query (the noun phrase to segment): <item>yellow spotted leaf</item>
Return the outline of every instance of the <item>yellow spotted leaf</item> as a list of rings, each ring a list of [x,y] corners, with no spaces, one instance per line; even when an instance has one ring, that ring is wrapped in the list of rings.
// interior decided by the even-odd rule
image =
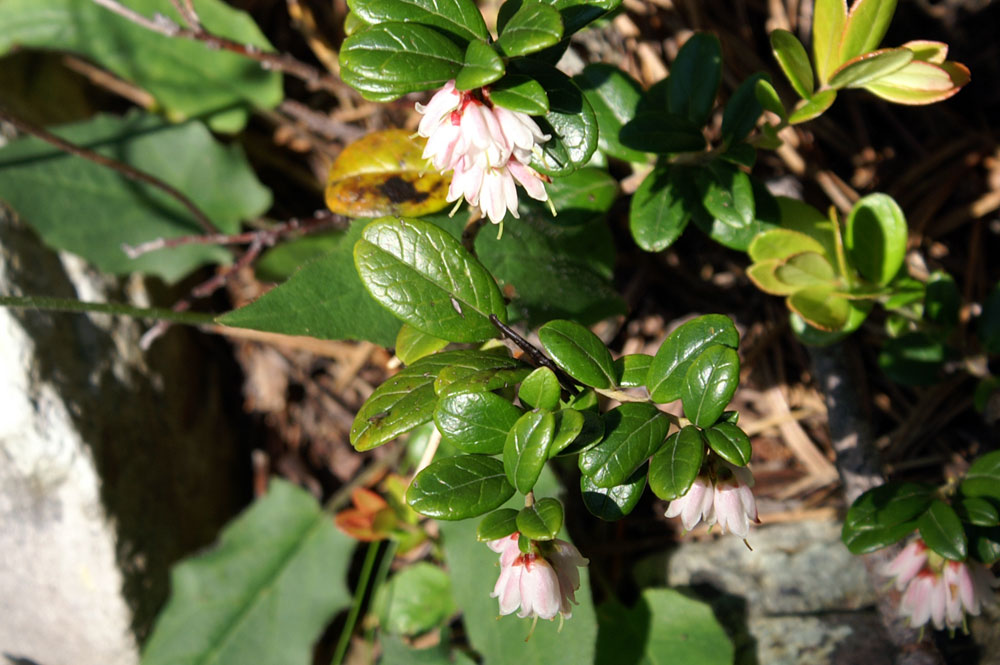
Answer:
[[[435,212],[445,207],[450,177],[438,174],[422,156],[425,140],[401,129],[391,129],[372,133],[347,146],[335,161],[330,172],[325,193],[327,206],[335,213],[351,217],[368,217],[395,216],[418,217]]]

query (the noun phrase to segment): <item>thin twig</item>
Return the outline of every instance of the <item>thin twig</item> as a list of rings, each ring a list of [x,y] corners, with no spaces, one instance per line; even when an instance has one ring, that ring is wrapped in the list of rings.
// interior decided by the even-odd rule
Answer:
[[[28,122],[14,116],[0,109],[0,120],[8,122],[20,130],[45,141],[66,152],[83,158],[116,171],[128,178],[157,188],[179,201],[193,215],[200,226],[208,233],[218,233],[219,229],[213,223],[186,195],[165,182],[149,174],[124,163],[70,142]]]
[[[257,61],[264,69],[278,71],[294,76],[304,81],[311,90],[322,89],[335,94],[341,91],[343,85],[335,78],[287,54],[261,51],[259,47],[248,44],[244,44],[207,32],[200,24],[186,28],[179,25],[169,18],[161,14],[157,14],[151,19],[121,4],[115,0],[91,0],[96,4],[144,28],[165,36],[189,39],[204,43],[208,48],[225,50]],[[181,12],[181,16],[187,16],[187,10]]]
[[[564,372],[540,350],[511,328],[500,321],[496,314],[490,314],[489,318],[493,325],[506,337],[512,341],[527,354],[534,364],[546,367],[554,373],[562,386],[570,395],[575,396],[581,394],[573,379]]]

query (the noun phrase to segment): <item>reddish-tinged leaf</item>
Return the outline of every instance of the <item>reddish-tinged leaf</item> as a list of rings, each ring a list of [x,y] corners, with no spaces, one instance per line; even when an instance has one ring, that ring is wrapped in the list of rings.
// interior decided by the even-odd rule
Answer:
[[[948,45],[942,42],[927,40],[913,40],[903,44],[901,48],[906,48],[910,50],[914,53],[914,59],[928,62],[936,64],[943,64],[946,60],[948,49]]]
[[[931,104],[949,98],[970,81],[970,71],[961,63],[946,61],[940,65],[918,60],[914,60],[901,69],[864,86],[866,90],[889,101],[902,104],[915,105]]]

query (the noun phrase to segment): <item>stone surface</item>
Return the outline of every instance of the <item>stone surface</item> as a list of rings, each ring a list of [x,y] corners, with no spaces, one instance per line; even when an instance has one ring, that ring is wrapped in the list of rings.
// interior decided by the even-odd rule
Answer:
[[[233,428],[230,414],[238,409],[238,395],[226,396],[220,368],[227,356],[225,346],[186,330],[173,330],[144,355],[137,346],[143,328],[138,322],[98,315],[61,314],[0,308],[0,652],[13,662],[35,662],[41,665],[122,665],[138,662],[138,648],[167,594],[169,566],[180,557],[212,541],[219,527],[249,499],[248,448]],[[116,282],[92,273],[81,260],[55,255],[0,207],[0,295],[36,294],[84,299],[125,299]]]

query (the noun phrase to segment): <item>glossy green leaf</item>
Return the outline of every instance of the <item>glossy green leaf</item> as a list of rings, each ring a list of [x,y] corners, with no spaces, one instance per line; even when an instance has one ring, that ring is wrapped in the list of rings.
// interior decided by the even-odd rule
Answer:
[[[344,82],[358,90],[365,98],[374,101],[389,101],[411,92],[438,88],[457,75],[464,62],[464,53],[450,38],[428,26],[416,23],[398,22],[383,22],[364,29],[344,39],[340,53],[341,76]]]
[[[719,418],[734,395],[739,382],[739,359],[735,350],[727,346],[713,345],[701,352],[687,369],[681,391],[681,398],[685,416],[694,424],[703,428],[711,427]]]
[[[484,392],[512,390],[514,386],[520,383],[532,371],[527,367],[518,367],[516,368],[495,368],[476,371],[469,374],[465,374],[459,378],[452,376],[448,377],[449,383],[442,388],[438,394],[442,398],[462,392]],[[444,370],[441,375],[446,375]]]
[[[633,117],[642,94],[642,89],[639,83],[617,67],[604,63],[594,63],[586,66],[581,74],[577,75],[574,79],[595,112],[599,127],[598,148],[612,157],[632,162],[645,162],[647,157],[646,152],[627,147],[620,142],[619,134],[623,125]]]
[[[592,448],[603,439],[605,431],[605,423],[602,417],[594,411],[579,411],[573,408],[568,408],[555,413],[557,428],[550,451],[550,456],[567,456],[576,455]],[[580,424],[580,430],[568,444],[564,443],[568,437],[576,428]],[[573,413],[579,414],[582,420],[576,418]]]
[[[476,517],[499,507],[514,494],[514,489],[506,479],[502,462],[496,458],[479,455],[458,455],[437,460],[417,474],[406,493],[406,502],[420,514],[442,520],[459,520]]]
[[[905,48],[891,48],[874,51],[860,55],[846,62],[834,71],[829,80],[830,87],[837,89],[847,87],[861,87],[882,77],[899,70],[913,60],[913,52]]]
[[[451,582],[447,573],[439,567],[425,561],[421,561],[403,568],[376,590],[371,610],[378,619],[381,629],[391,634],[416,635],[443,624],[455,611],[455,603],[452,595]]]
[[[531,507],[526,507],[519,512],[516,519],[517,528],[520,533],[534,541],[552,540],[557,536],[563,525],[564,512],[562,502],[548,496],[537,501]]]
[[[616,385],[623,387],[637,387],[646,385],[650,365],[652,364],[653,357],[647,354],[629,354],[621,357],[615,360],[615,367],[617,379]]]
[[[722,67],[721,45],[717,36],[707,33],[695,33],[684,43],[671,67],[668,82],[668,111],[672,114],[685,118],[697,127],[703,126],[707,121],[713,107],[721,79]]]
[[[601,519],[608,521],[615,521],[631,513],[640,500],[645,489],[648,464],[643,464],[623,484],[608,488],[598,487],[590,476],[582,475],[580,481],[581,497],[585,506],[590,513]]]
[[[660,251],[670,246],[680,237],[691,218],[692,211],[697,204],[697,196],[689,169],[673,166],[661,166],[654,169],[643,181],[633,195],[629,211],[629,226],[633,237],[640,248],[652,252]]]
[[[888,483],[867,491],[855,500],[845,518],[842,538],[853,554],[866,553],[894,543],[907,535],[916,528],[916,519],[927,510],[933,499],[934,489],[928,485],[913,483]]]
[[[1000,527],[992,527],[988,528],[978,527],[970,527],[968,531],[970,555],[986,565],[991,566],[1000,559]]]
[[[924,105],[938,102],[947,99],[955,94],[970,81],[970,71],[960,63],[947,61],[939,64],[914,60],[901,69],[880,78],[864,86],[866,90],[882,98],[895,103],[911,105]]]
[[[848,11],[846,0],[816,0],[813,7],[812,42],[814,62],[816,67],[816,72],[820,82],[824,84],[828,81],[830,74],[844,61],[840,57],[840,44],[844,27],[847,21]]]
[[[864,529],[852,528],[845,524],[842,530],[842,539],[851,553],[857,555],[866,554],[892,545],[911,535],[917,528],[916,520],[906,522],[889,526],[880,526]]]
[[[511,357],[505,347],[495,347],[487,351],[466,351],[459,357],[451,356],[452,362],[440,371],[434,381],[434,390],[440,396],[446,393],[455,393],[454,385],[463,383],[471,377],[477,376],[482,372],[527,368],[522,362]]]
[[[739,342],[739,335],[731,319],[723,315],[712,314],[699,317],[687,322],[679,327],[669,335],[655,355],[648,372],[647,387],[654,402],[669,402],[680,398],[685,375],[695,358],[711,345],[720,344],[736,349]]]
[[[817,92],[815,96],[808,100],[804,100],[795,106],[788,119],[790,124],[800,124],[815,119],[821,115],[831,107],[836,98],[836,91],[832,89],[828,89]]]
[[[807,251],[790,256],[775,267],[774,276],[784,284],[798,289],[804,287],[819,285],[830,284],[836,280],[836,275],[834,269],[829,260],[819,253]]]
[[[557,377],[551,370],[545,367],[540,367],[535,370],[524,380],[519,388],[518,395],[521,402],[528,407],[549,411],[555,410],[558,406],[561,392],[561,388]]]
[[[747,268],[746,275],[758,288],[767,293],[774,295],[790,295],[801,287],[788,285],[776,277],[776,269],[785,263],[780,259],[768,259],[753,264]]]
[[[655,495],[664,500],[672,500],[680,497],[687,493],[701,469],[704,460],[706,443],[701,432],[696,427],[687,426],[667,438],[665,445],[654,455],[650,462],[649,475],[649,485]]]
[[[501,454],[508,434],[523,412],[505,399],[491,392],[453,393],[440,399],[434,411],[434,421],[444,441],[467,453],[490,454]]]
[[[373,299],[363,285],[353,265],[353,248],[364,228],[364,221],[353,223],[348,231],[337,236],[333,250],[327,252],[305,265],[285,282],[244,307],[229,312],[216,319],[222,325],[293,335],[306,335],[321,339],[347,339],[368,340],[384,346],[392,346],[401,323]],[[337,284],[337,289],[329,289],[329,284]]]
[[[4,0],[0,5],[0,55],[15,47],[52,49],[80,55],[150,93],[172,122],[216,114],[208,120],[214,130],[228,132],[239,131],[247,121],[249,107],[272,108],[283,99],[281,74],[264,70],[259,64],[245,57],[192,40],[173,38],[153,32],[88,0]],[[267,51],[274,49],[249,15],[218,0],[198,0],[197,11],[206,31]],[[160,0],[129,0],[128,8],[151,19],[158,13],[180,24],[184,23],[171,3]],[[196,177],[217,172],[202,165],[195,169],[178,162],[176,171]],[[177,148],[167,153],[176,161],[202,157],[200,151]]]
[[[686,152],[702,152],[706,144],[701,128],[691,122],[684,117],[659,111],[639,111],[636,116],[622,127],[619,133],[619,139],[622,145],[632,149],[660,154],[672,154]]]
[[[970,466],[965,478],[961,484],[962,493],[968,497],[985,497],[1000,500],[1000,451],[993,451],[980,457]]]
[[[907,385],[930,385],[939,381],[944,362],[952,355],[949,349],[938,337],[922,332],[914,332],[886,341],[883,345],[878,357],[878,365],[893,381]]]
[[[612,487],[622,484],[662,446],[670,426],[670,422],[666,415],[649,403],[632,402],[623,404],[607,412],[604,417],[605,427],[605,438],[601,443],[581,454],[579,458],[579,467],[584,474],[590,476],[598,487]]]
[[[749,436],[735,424],[720,422],[704,432],[705,439],[714,452],[727,462],[736,466],[745,466],[750,460],[752,453],[752,449]]]
[[[769,82],[769,77],[762,73],[755,73],[742,82],[733,93],[725,107],[721,130],[722,141],[727,145],[732,145],[744,139],[756,125],[764,109],[757,97],[757,86],[760,81]]]
[[[546,3],[526,0],[504,26],[498,40],[499,47],[507,57],[519,56],[537,52],[559,42],[563,35],[563,26],[559,12]]]
[[[762,146],[756,147],[747,142],[739,142],[729,146],[726,150],[719,155],[719,158],[737,166],[741,166],[749,169],[753,168],[757,158],[757,148]]]
[[[554,413],[555,421],[555,432],[548,453],[549,458],[557,456],[571,444],[583,433],[587,418],[578,410],[571,408],[565,408]]]
[[[486,515],[480,522],[477,528],[477,539],[480,541],[486,541],[495,540],[509,536],[518,530],[516,522],[518,514],[517,510],[509,508],[501,508]]]
[[[464,63],[456,78],[456,89],[461,90],[469,90],[482,87],[500,79],[505,74],[505,66],[502,59],[490,45],[483,41],[475,40],[470,42],[466,50]]]
[[[789,308],[811,325],[822,330],[831,332],[843,329],[847,324],[851,311],[850,301],[836,293],[831,285],[817,284],[802,288],[789,295],[786,302]]]
[[[491,275],[455,238],[431,223],[415,219],[384,218],[370,223],[365,229],[354,250],[355,263],[363,283],[373,297],[394,314],[416,328],[434,336],[456,342],[477,342],[493,337],[498,333],[488,318],[490,314],[496,315],[503,321],[507,320],[505,303]]]
[[[955,502],[952,506],[959,518],[964,522],[978,526],[987,527],[994,527],[1000,524],[1000,513],[996,507],[987,500],[977,497],[972,497],[968,498],[963,498]]]
[[[588,386],[602,389],[611,387],[615,381],[615,374],[612,357],[606,346],[594,333],[577,323],[567,320],[556,320],[546,324],[539,329],[538,335],[544,349],[557,365],[575,379]]]
[[[897,275],[905,258],[908,229],[903,212],[892,198],[885,194],[875,193],[860,199],[853,207],[848,217],[844,242],[851,262],[866,279],[880,285],[886,285]]]
[[[781,29],[776,29],[769,35],[773,54],[796,93],[803,99],[811,99],[814,91],[814,74],[806,50],[799,40],[791,32]]]
[[[769,80],[761,79],[757,79],[754,88],[754,96],[762,108],[777,115],[783,120],[787,119],[787,113],[782,102],[778,94]]]
[[[49,246],[82,256],[105,272],[118,274],[147,273],[173,283],[205,263],[227,263],[231,255],[216,245],[187,245],[147,253],[130,260],[121,247],[165,238],[204,233],[192,215],[179,201],[154,187],[125,178],[117,172],[66,152],[31,136],[0,147],[0,196]],[[136,112],[122,118],[100,115],[83,122],[58,128],[54,132],[72,143],[84,145],[156,177],[186,194],[223,233],[236,233],[242,220],[256,218],[271,206],[271,194],[255,177],[239,146],[222,146],[199,121],[174,126],[155,116]]]
[[[836,235],[830,218],[822,212],[813,207],[799,200],[786,197],[775,197],[778,205],[780,223],[783,228],[805,234],[818,242],[823,248],[820,253],[828,257],[836,257]]]
[[[754,238],[747,252],[753,262],[760,262],[772,259],[786,259],[793,255],[808,252],[825,255],[826,251],[822,244],[814,238],[801,232],[784,228],[768,230]]]
[[[463,42],[489,39],[489,32],[474,0],[350,0],[348,4],[351,10],[364,22],[371,25],[386,22],[410,22],[432,26],[447,33]]]
[[[956,561],[964,561],[968,552],[966,535],[960,519],[953,509],[946,503],[936,499],[917,521],[920,536],[930,549],[944,557]]]
[[[743,171],[729,164],[717,161],[707,168],[697,171],[696,181],[702,203],[709,214],[724,224],[738,229],[750,226],[755,220],[755,204],[753,187],[749,176]]]
[[[544,227],[549,234],[553,233],[552,224],[562,227],[592,224],[599,221],[606,226],[605,215],[619,196],[618,182],[603,169],[594,167],[585,167],[569,175],[555,179],[546,186],[547,194],[558,212],[554,218],[546,211],[544,218],[548,223]],[[590,247],[590,252],[584,252],[595,257],[602,272],[610,275],[614,255],[613,251],[595,251],[595,247]],[[609,236],[599,235],[598,226],[587,229],[587,236],[592,239],[591,245],[603,244]],[[532,202],[530,210],[540,212],[544,204],[538,205]],[[568,238],[561,238],[560,244],[570,244]],[[574,252],[581,252],[582,248],[574,248]]]
[[[887,31],[896,7],[896,0],[855,0],[848,15],[843,31],[840,44],[839,56],[840,62],[845,62],[859,55],[876,49],[881,42]]]
[[[772,228],[776,228],[779,217],[778,208],[774,198],[761,181],[753,177],[749,177],[750,189],[752,193],[754,212],[748,223],[742,226],[734,226],[730,223],[737,218],[733,211],[724,207],[716,209],[715,213],[710,212],[703,206],[696,207],[692,218],[693,223],[716,242],[726,247],[739,251],[745,251],[756,236]],[[718,161],[712,167],[734,169],[733,165]],[[708,179],[702,175],[700,186],[708,187]],[[737,190],[738,195],[745,197],[745,190]],[[729,221],[724,221],[717,214],[721,214]],[[724,194],[721,203],[727,202]],[[749,199],[744,198],[745,203],[749,203]]]
[[[398,332],[395,343],[395,351],[397,356],[405,365],[409,365],[421,358],[442,350],[449,342],[422,332],[408,325],[404,324]]]
[[[549,103],[548,96],[540,83],[532,78],[522,75],[508,73],[489,88],[490,100],[495,104],[502,107],[534,116],[546,115],[549,111]]]
[[[509,481],[521,494],[526,494],[532,490],[548,457],[548,453],[555,431],[555,420],[552,413],[535,411],[523,414],[508,434],[503,451],[503,465]]]
[[[142,662],[149,665],[165,665],[210,659],[218,663],[242,663],[265,662],[277,665],[298,665],[310,661],[313,645],[334,613],[350,604],[351,596],[345,583],[355,541],[339,532],[312,496],[284,480],[272,479],[268,491],[224,529],[216,547],[181,562],[171,571],[171,594],[144,648]]]

